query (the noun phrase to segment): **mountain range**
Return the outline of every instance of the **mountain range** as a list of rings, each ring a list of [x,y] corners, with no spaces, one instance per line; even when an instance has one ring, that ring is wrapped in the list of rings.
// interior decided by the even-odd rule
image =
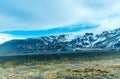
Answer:
[[[40,53],[47,53],[45,54],[50,53],[56,53],[61,52],[59,53],[69,52],[67,53],[71,52],[75,52],[78,51],[78,52],[86,50],[85,51],[89,50],[88,51],[92,50],[96,51],[101,50],[115,50],[120,51],[120,28],[117,29],[108,31],[104,31],[100,34],[86,33],[83,35],[76,34],[78,35],[76,35],[71,33],[71,34],[52,35],[48,36],[39,37],[23,39],[17,39],[8,41],[0,45],[0,54],[2,55],[23,54]]]

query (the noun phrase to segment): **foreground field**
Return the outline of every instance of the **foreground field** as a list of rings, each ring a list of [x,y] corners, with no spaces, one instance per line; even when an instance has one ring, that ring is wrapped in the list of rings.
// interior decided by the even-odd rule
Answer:
[[[38,64],[26,66],[18,66],[12,67],[0,68],[0,79],[120,79],[120,59],[114,59],[112,60],[107,60],[91,61],[70,61],[69,63],[69,61],[58,63],[52,63],[46,64],[48,63],[44,63],[37,65]]]
[[[51,54],[43,54],[27,55],[9,56],[0,56],[0,79],[120,79],[120,53],[118,52],[84,52],[82,53],[73,53]]]

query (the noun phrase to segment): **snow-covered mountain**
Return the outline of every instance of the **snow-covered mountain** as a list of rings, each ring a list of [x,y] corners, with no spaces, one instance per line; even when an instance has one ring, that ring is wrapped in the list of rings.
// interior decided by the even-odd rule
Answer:
[[[86,34],[81,37],[77,37],[77,38],[71,41],[75,41],[75,44],[82,47],[89,47],[104,48],[119,47],[120,47],[120,29],[115,29],[117,30],[109,31],[105,31],[100,34],[95,35],[92,33],[84,33]]]
[[[18,40],[12,40],[4,43],[0,45],[0,51],[1,49],[0,53],[18,53],[16,54],[25,53],[35,53],[52,52],[73,52],[79,49],[80,50],[84,49],[84,48],[88,49],[92,49],[91,50],[96,48],[103,49],[114,49],[112,48],[117,49],[115,48],[119,49],[120,47],[120,29],[114,29],[116,30],[109,31],[105,31],[100,34],[95,35],[92,33],[85,33],[84,35],[74,34],[69,34],[57,35],[47,36],[36,38],[30,38]]]
[[[116,29],[112,31],[105,31],[102,33],[98,35],[96,35],[97,39],[96,41],[98,42],[95,42],[94,48],[95,47],[109,47],[107,48],[112,47],[120,47],[120,29]]]

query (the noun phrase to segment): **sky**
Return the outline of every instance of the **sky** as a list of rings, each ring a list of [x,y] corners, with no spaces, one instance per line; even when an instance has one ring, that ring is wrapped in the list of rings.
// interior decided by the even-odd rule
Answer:
[[[29,33],[32,33],[34,37],[36,33],[37,34],[38,34],[38,30],[41,30],[38,36],[42,33],[43,33],[43,35],[60,33],[73,32],[80,31],[83,33],[90,31],[91,32],[95,32],[99,33],[105,30],[112,30],[118,28],[120,28],[120,0],[0,0],[0,43],[13,39],[19,39],[23,38],[22,36],[29,35],[27,36],[32,35]],[[15,37],[20,35],[21,35],[21,37]],[[28,31],[33,30],[30,32]]]
[[[17,30],[39,30],[48,29],[65,26],[65,25],[78,24],[84,24],[88,23],[93,24],[98,24],[100,25],[99,29],[102,30],[106,30],[118,28],[120,27],[120,0],[0,0],[0,31]]]

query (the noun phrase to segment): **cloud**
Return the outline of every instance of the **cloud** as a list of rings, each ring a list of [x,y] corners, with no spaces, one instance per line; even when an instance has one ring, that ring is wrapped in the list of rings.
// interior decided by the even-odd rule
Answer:
[[[89,23],[102,25],[101,26],[101,27],[95,30],[101,31],[106,30],[110,30],[118,28],[120,28],[120,22],[119,24],[120,16],[120,1],[118,0],[75,0],[78,1],[78,8],[75,9],[77,9],[76,12],[77,10],[76,14],[78,13],[79,20],[77,20],[81,23],[87,23],[85,22]]]
[[[4,34],[0,33],[0,44],[5,43],[3,42],[9,41],[15,39],[25,39],[21,37],[16,37],[8,34]]]
[[[0,2],[0,31],[9,30],[36,30],[47,29],[61,26],[73,24],[79,23],[80,24],[84,24],[88,23],[93,24],[97,24],[101,25],[100,29],[103,30],[107,29],[105,30],[114,29],[120,27],[120,22],[119,24],[120,16],[120,0],[8,0],[10,1],[2,0]]]

